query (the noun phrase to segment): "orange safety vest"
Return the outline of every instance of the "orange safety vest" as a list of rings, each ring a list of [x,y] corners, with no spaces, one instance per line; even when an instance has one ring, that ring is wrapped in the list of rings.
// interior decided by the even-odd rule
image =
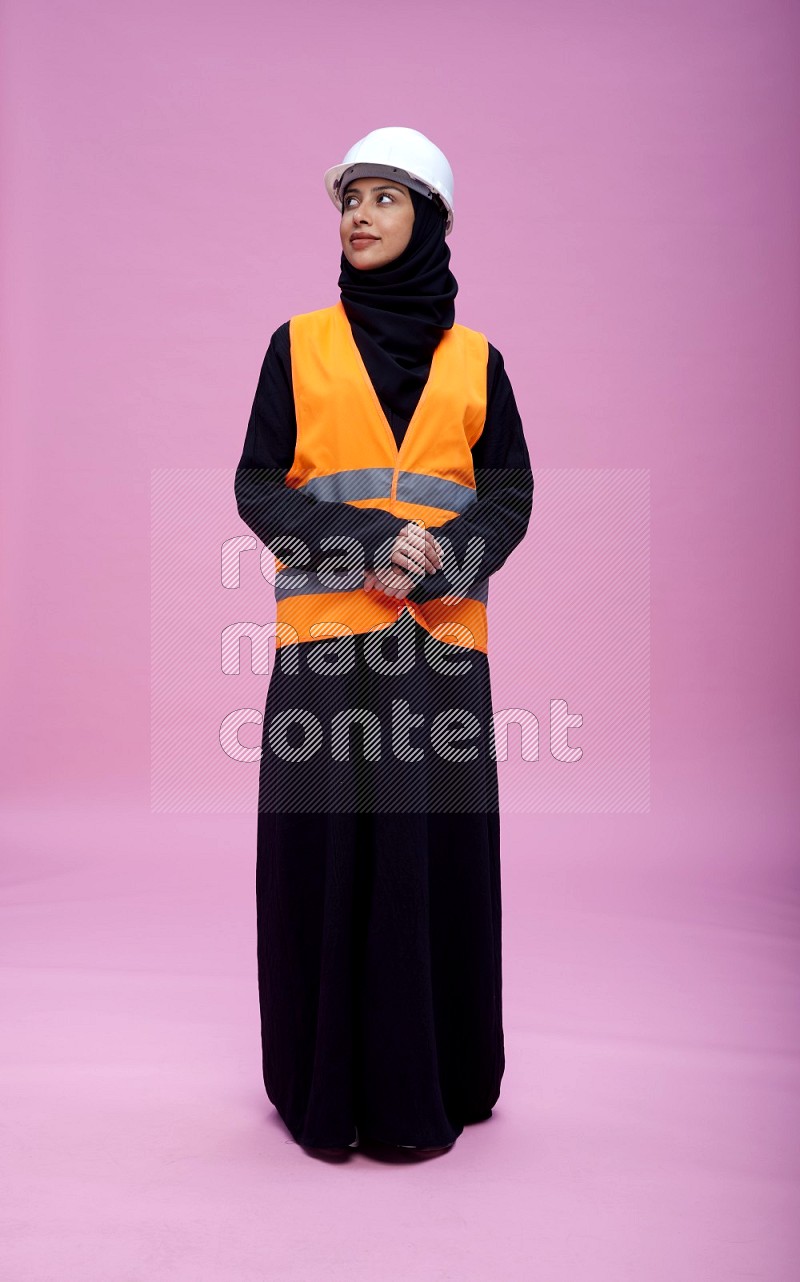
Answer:
[[[377,508],[435,527],[464,511],[477,497],[471,450],[485,425],[488,342],[483,334],[459,324],[445,331],[433,355],[429,377],[399,449],[358,349],[342,301],[332,306],[293,316],[290,320],[290,347],[297,430],[295,454],[285,485],[306,490],[317,499]],[[421,604],[386,596],[378,589],[332,587],[310,571],[286,566],[275,558],[276,646],[350,633],[363,633],[393,625],[405,609],[441,641],[487,652],[488,579],[452,590],[464,599],[436,599]]]

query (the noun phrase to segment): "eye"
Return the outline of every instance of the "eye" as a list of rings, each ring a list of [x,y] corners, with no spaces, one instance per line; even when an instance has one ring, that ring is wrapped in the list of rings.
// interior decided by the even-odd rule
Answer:
[[[351,200],[356,200],[359,198],[353,194],[345,197],[343,202],[344,208],[349,208]],[[389,200],[390,203],[394,203],[391,193],[387,192],[383,192],[378,194],[378,200],[385,198]]]

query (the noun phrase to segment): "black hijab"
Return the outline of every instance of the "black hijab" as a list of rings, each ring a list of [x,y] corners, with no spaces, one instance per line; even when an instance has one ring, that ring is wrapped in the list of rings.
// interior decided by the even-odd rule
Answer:
[[[353,267],[342,252],[339,285],[341,297],[355,340],[380,401],[406,422],[411,418],[428,377],[433,354],[445,330],[453,327],[458,284],[449,267],[450,251],[445,240],[445,210],[435,201],[408,187],[415,213],[411,237],[407,248],[393,261],[368,271]]]

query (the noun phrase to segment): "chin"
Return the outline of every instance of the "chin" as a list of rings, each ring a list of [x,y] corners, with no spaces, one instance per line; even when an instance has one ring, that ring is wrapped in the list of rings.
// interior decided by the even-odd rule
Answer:
[[[359,270],[368,270],[381,264],[377,262],[371,262],[367,263],[360,259],[351,257],[347,254],[345,254],[349,263],[355,268]]]

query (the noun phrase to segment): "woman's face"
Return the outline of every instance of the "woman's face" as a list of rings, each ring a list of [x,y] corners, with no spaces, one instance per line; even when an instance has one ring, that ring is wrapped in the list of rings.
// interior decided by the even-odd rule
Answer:
[[[343,252],[348,262],[356,268],[368,270],[390,262],[401,254],[410,241],[414,220],[414,207],[407,187],[380,177],[362,177],[348,184],[344,195],[340,231]]]

